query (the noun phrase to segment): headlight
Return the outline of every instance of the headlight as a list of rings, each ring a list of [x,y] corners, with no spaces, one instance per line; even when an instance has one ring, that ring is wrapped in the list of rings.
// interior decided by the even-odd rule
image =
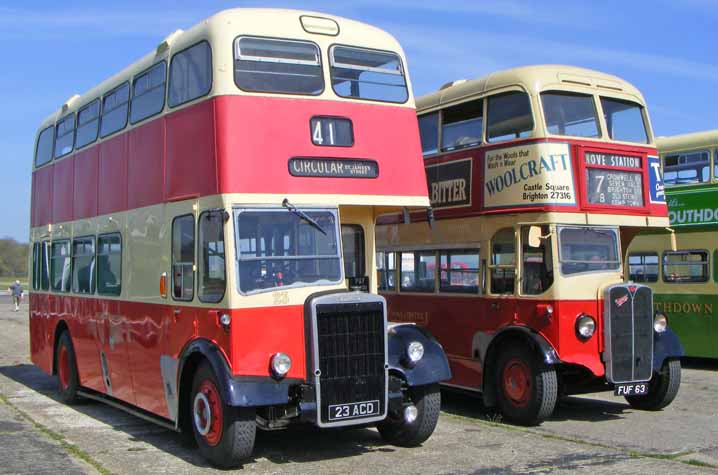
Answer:
[[[284,377],[289,371],[291,367],[291,358],[287,354],[279,352],[273,355],[271,359],[271,367],[273,374],[277,377]]]
[[[667,330],[668,324],[666,315],[660,312],[656,312],[654,319],[654,328],[655,332],[659,333],[663,333]]]
[[[413,365],[422,359],[424,355],[424,348],[422,343],[414,341],[408,345],[407,350],[407,355],[409,360]]]
[[[594,318],[591,316],[586,314],[582,314],[577,317],[576,323],[576,332],[579,338],[584,340],[588,340],[594,334],[596,325]]]

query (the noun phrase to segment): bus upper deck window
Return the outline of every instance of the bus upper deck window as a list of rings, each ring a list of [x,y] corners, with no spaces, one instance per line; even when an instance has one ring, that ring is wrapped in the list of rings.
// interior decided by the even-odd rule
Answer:
[[[448,151],[480,144],[482,140],[483,126],[483,100],[476,100],[464,103],[448,108],[443,111],[442,123],[441,146],[442,151]]]
[[[318,95],[322,93],[324,86],[319,47],[312,42],[251,37],[240,37],[235,40],[235,56],[234,75],[236,86],[245,91],[296,94]]]
[[[549,134],[596,138],[600,136],[595,104],[592,95],[555,91],[541,92],[541,99],[546,127]]]
[[[35,166],[38,167],[51,161],[53,157],[53,141],[55,126],[50,126],[41,132],[37,140],[35,155]]]
[[[638,104],[628,101],[605,97],[601,97],[601,104],[605,119],[609,137],[614,140],[639,143],[648,143],[648,137],[642,111],[644,109]]]
[[[534,126],[529,97],[525,92],[514,91],[489,97],[488,101],[487,118],[487,140],[490,142],[496,142],[526,137],[531,135]]]
[[[684,153],[668,155],[664,157],[664,182],[668,185],[677,185],[698,183],[710,181],[710,151],[693,151]]]
[[[438,141],[439,113],[437,112],[421,116],[418,119],[423,156],[425,156],[434,154],[438,152]]]
[[[331,74],[332,86],[336,94],[343,97],[385,102],[404,103],[408,98],[408,90],[404,73],[400,58],[395,53],[343,46],[333,46],[330,51]]]

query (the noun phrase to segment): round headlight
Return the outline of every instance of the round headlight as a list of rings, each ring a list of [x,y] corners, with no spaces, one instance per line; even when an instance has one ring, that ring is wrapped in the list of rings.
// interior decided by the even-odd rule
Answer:
[[[668,324],[666,315],[660,312],[656,312],[654,320],[654,328],[655,332],[659,333],[663,333],[667,330]]]
[[[594,318],[591,316],[586,314],[582,314],[577,317],[576,323],[576,331],[578,336],[582,339],[587,340],[594,334],[596,325]]]
[[[423,358],[424,354],[424,346],[420,342],[414,341],[408,345],[407,350],[407,355],[410,362],[415,364]]]
[[[280,377],[284,377],[289,371],[291,367],[291,358],[287,354],[279,352],[273,355],[271,359],[271,369],[275,376]]]

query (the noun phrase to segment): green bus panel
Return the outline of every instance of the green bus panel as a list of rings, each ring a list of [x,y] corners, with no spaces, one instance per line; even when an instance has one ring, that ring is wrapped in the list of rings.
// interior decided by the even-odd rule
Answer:
[[[685,349],[686,356],[712,358],[718,358],[718,296],[714,295],[686,294],[662,294],[654,293],[654,300],[655,309],[664,312],[668,318],[669,326],[679,337]]]

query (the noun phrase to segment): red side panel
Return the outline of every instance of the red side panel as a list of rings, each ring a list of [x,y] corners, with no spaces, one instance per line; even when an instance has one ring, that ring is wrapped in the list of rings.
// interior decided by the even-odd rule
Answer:
[[[102,215],[125,210],[127,209],[127,134],[122,134],[100,144],[99,161],[98,200],[98,214]]]
[[[128,181],[129,190],[128,199],[128,208],[132,209],[160,203],[163,199],[164,193],[164,120],[152,120],[152,121],[129,132]]]
[[[166,189],[166,199],[173,200],[198,196],[217,194],[217,174],[215,152],[215,136],[214,101],[205,101],[198,104],[168,115],[166,119],[167,135],[167,153],[165,177]],[[258,155],[257,164],[261,160]]]
[[[98,161],[99,147],[92,147],[91,148],[78,152],[74,159],[75,163],[74,175],[76,185],[74,191],[74,219],[90,218],[96,216],[98,211],[98,195],[97,191],[98,183],[98,170],[99,166]]]
[[[52,194],[52,222],[64,222],[73,220],[74,176],[74,157],[69,157],[55,163],[54,166]]]

